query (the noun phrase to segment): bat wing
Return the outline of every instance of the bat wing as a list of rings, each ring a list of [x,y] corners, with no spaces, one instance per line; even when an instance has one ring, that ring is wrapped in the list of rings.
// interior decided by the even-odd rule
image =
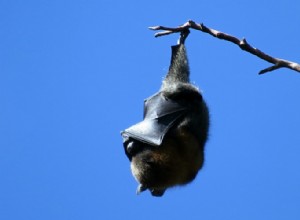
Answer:
[[[165,136],[172,127],[186,112],[187,108],[172,100],[165,97],[160,93],[156,93],[156,94],[145,100],[144,109],[144,120],[128,128],[121,132],[124,140],[127,140],[129,137],[136,140],[155,146],[160,146]]]

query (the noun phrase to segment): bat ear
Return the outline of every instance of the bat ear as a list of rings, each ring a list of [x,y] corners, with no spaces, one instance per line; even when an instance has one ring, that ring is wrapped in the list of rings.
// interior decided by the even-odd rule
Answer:
[[[156,197],[160,197],[163,196],[166,189],[152,189],[151,191],[151,195]]]

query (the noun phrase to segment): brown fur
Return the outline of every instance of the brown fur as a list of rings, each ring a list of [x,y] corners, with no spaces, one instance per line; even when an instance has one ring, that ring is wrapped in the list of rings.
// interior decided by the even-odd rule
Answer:
[[[149,189],[154,196],[162,196],[166,189],[178,185],[183,185],[193,181],[198,172],[202,167],[204,162],[204,146],[207,140],[209,123],[209,115],[207,106],[200,93],[196,87],[190,84],[189,79],[189,68],[184,45],[179,45],[173,48],[171,66],[169,72],[164,81],[160,91],[162,95],[169,99],[172,99],[181,104],[188,107],[188,111],[175,126],[170,129],[160,146],[153,146],[133,140],[130,140],[127,146],[131,146],[131,159],[131,169],[134,176],[140,184],[138,191],[139,192]]]

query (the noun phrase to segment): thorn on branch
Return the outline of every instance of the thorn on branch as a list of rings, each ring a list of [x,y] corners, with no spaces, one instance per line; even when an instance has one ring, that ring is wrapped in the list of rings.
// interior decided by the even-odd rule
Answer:
[[[170,27],[160,26],[149,27],[149,29],[157,31],[162,30],[162,32],[155,33],[155,37],[163,36],[175,33],[181,32],[181,36],[178,42],[183,44],[189,33],[190,28],[204,32],[209,34],[214,37],[231,42],[239,46],[243,50],[252,54],[270,63],[274,64],[274,65],[265,69],[260,71],[259,74],[263,74],[283,67],[291,69],[295,71],[300,72],[300,64],[286,60],[275,58],[263,52],[258,49],[253,47],[247,42],[245,38],[241,40],[233,36],[207,27],[202,23],[198,24],[191,20],[189,20],[184,24],[180,26],[174,28]],[[186,36],[182,33],[187,33]]]

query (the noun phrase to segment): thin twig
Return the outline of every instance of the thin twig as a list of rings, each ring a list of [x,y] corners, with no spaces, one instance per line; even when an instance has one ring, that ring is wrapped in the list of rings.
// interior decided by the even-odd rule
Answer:
[[[182,25],[174,28],[162,26],[149,27],[149,29],[154,30],[162,30],[162,32],[155,33],[155,37],[158,37],[189,30],[190,28],[204,32],[209,34],[217,38],[224,40],[229,41],[239,46],[243,50],[248,52],[268,62],[274,64],[273,66],[267,68],[260,71],[259,74],[263,74],[280,68],[288,68],[298,72],[300,72],[300,64],[286,60],[273,57],[265,53],[258,49],[253,47],[244,39],[240,40],[237,38],[228,34],[221,32],[217,30],[211,29],[207,27],[203,24],[198,24],[191,20]]]

